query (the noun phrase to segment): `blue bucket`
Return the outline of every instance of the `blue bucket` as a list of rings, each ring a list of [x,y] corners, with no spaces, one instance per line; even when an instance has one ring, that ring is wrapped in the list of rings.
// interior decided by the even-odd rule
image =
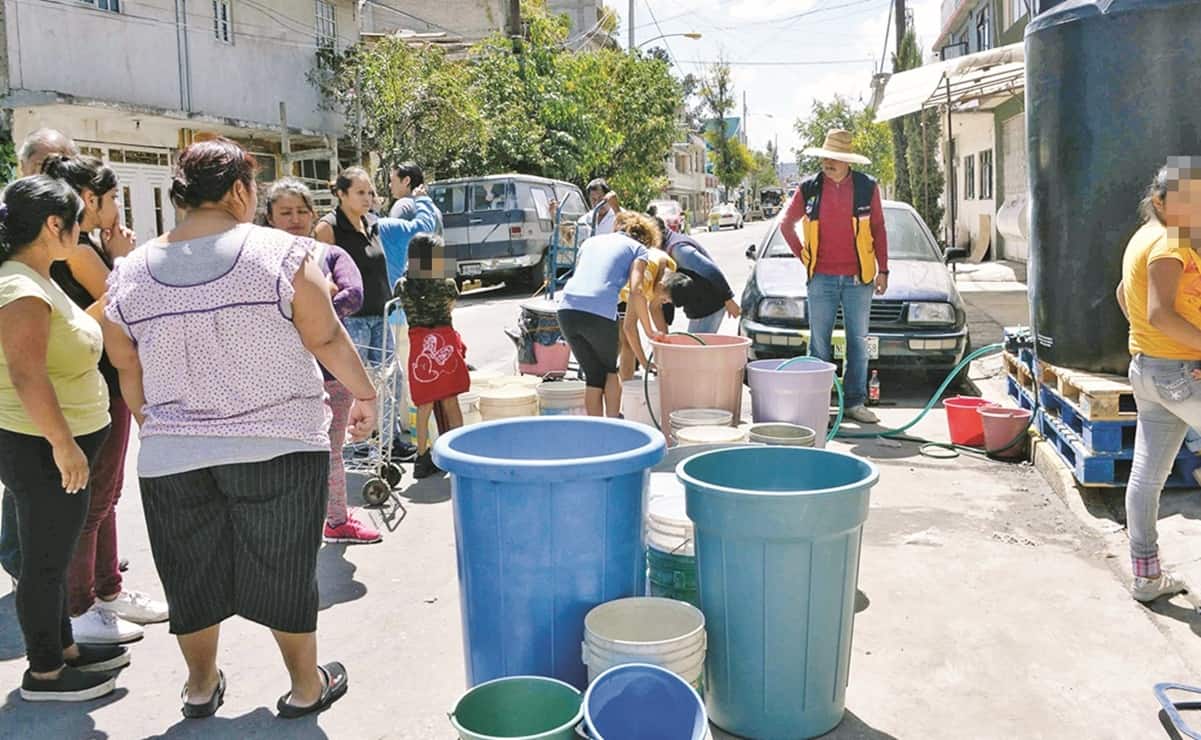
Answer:
[[[463,427],[437,439],[432,456],[437,465],[451,474],[464,646],[469,686],[505,676],[534,675],[551,676],[583,690],[587,685],[587,672],[581,656],[585,617],[592,608],[604,602],[644,594],[646,566],[642,527],[643,499],[650,468],[664,456],[664,437],[651,427],[613,419],[555,416],[506,419]]]
[[[836,727],[843,717],[850,659],[862,529],[868,514],[870,491],[879,478],[874,465],[850,454],[812,448],[764,446],[735,448],[700,454],[681,462],[676,472],[686,489],[688,517],[694,522],[700,601],[710,635],[706,663],[706,702],[714,723],[734,735],[758,738],[818,737]]]
[[[626,664],[609,669],[596,678],[583,697],[585,725],[592,740],[702,740],[707,737],[709,727],[704,703],[694,689],[678,676],[664,668],[647,664]]]

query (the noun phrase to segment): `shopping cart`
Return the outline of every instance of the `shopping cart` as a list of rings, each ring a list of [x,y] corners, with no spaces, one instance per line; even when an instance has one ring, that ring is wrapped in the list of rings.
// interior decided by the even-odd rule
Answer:
[[[361,491],[363,499],[368,505],[377,506],[387,501],[403,480],[403,468],[391,460],[399,414],[407,412],[403,390],[404,376],[398,364],[402,360],[395,358],[396,348],[390,321],[394,313],[401,308],[401,299],[392,299],[384,307],[384,329],[381,347],[355,346],[361,356],[374,352],[381,360],[377,363],[363,363],[376,389],[378,402],[377,431],[366,441],[349,445],[343,451],[346,472],[367,477]]]

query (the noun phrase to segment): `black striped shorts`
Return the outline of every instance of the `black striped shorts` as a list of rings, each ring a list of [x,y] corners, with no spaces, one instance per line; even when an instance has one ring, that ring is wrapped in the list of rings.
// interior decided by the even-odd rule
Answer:
[[[262,462],[217,466],[166,476],[140,479],[142,501],[153,555],[170,610],[170,633],[189,634],[217,624],[234,614],[285,633],[308,633],[316,630],[319,600],[316,567],[326,513],[330,454],[321,452],[297,452]]]

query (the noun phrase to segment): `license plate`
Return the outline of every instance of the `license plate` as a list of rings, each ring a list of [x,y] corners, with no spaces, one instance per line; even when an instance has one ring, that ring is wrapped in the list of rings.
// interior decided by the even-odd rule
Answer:
[[[832,346],[835,359],[844,359],[846,352],[846,338],[845,334],[836,332],[832,339]],[[879,359],[879,337],[869,335],[867,339],[868,353],[869,359]]]
[[[466,264],[461,266],[461,271],[464,276],[478,276],[482,274],[482,266],[479,264]]]

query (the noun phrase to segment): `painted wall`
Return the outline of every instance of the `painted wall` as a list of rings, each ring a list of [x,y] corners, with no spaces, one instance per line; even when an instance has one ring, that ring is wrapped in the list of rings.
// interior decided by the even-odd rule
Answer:
[[[993,181],[995,194],[995,173],[997,164],[995,150],[994,117],[991,113],[956,113],[952,118],[952,130],[955,141],[957,155],[956,170],[958,189],[956,227],[956,237],[959,244],[965,247],[965,233],[970,240],[970,245],[975,245],[981,237],[980,216],[985,215],[995,219],[995,198],[981,198],[979,156],[982,151],[993,150]],[[975,168],[974,175],[975,197],[971,199],[966,198],[966,173],[964,163],[965,157],[975,155]],[[995,227],[989,230],[990,237]]]
[[[278,125],[278,101],[288,102],[290,125],[316,130],[341,131],[339,115],[319,110],[317,92],[305,78],[316,59],[316,17],[314,0],[231,0],[231,43],[223,43],[214,36],[212,3],[180,0],[186,11],[186,31],[177,32],[175,4],[169,0],[152,3],[136,0],[123,0],[120,13],[107,12],[82,3],[61,4],[26,0],[6,0],[11,86],[17,90],[60,92],[78,97],[236,119],[268,126]],[[351,0],[334,0],[338,41],[344,47],[358,35]],[[186,37],[186,55],[181,54],[181,37]],[[187,72],[181,81],[181,65]]]
[[[380,33],[390,33],[398,30],[407,29],[422,33],[444,33],[469,40],[477,40],[506,27],[507,11],[507,0],[389,0],[386,7],[376,4],[367,5],[365,12],[365,30]]]

